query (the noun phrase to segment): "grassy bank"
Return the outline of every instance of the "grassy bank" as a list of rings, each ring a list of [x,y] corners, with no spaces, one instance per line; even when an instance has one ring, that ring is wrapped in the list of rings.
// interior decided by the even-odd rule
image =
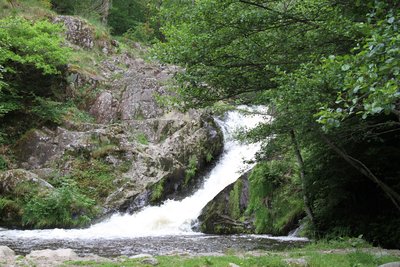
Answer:
[[[203,266],[213,266],[217,267],[236,266],[232,264],[235,264],[242,267],[247,266],[303,266],[316,267],[333,266],[338,267],[361,266],[377,266],[389,262],[400,261],[400,251],[396,250],[388,250],[372,247],[360,239],[349,239],[347,240],[312,243],[302,248],[293,249],[282,251],[272,251],[236,252],[228,252],[224,255],[218,256],[200,256],[184,255],[162,256],[156,257],[159,266],[180,266],[184,267]],[[75,261],[65,262],[65,266],[99,266],[103,267],[120,266],[150,266],[146,258],[134,259],[120,257],[106,262],[84,261]]]

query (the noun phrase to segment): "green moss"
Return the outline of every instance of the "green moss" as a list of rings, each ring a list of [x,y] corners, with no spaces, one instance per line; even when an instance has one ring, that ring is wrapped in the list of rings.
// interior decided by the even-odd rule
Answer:
[[[240,201],[242,190],[243,184],[242,180],[239,180],[235,182],[233,189],[230,193],[229,202],[230,212],[231,218],[235,219],[239,219],[242,216],[240,208]]]
[[[118,171],[122,173],[125,173],[129,171],[132,166],[132,161],[130,160],[126,160],[119,166],[118,167]]]
[[[74,103],[69,103],[65,110],[64,117],[63,115],[63,119],[67,121],[71,121],[77,123],[94,123],[95,121],[94,117],[87,112],[84,111],[77,108]]]
[[[117,174],[114,168],[101,160],[92,159],[88,161],[79,158],[74,161],[74,165],[73,169],[68,178],[72,179],[76,181],[80,188],[83,188],[83,193],[88,196],[96,200],[96,202],[102,203],[109,194],[116,189],[116,185],[112,184]]]
[[[206,155],[206,162],[209,163],[213,160],[214,157],[213,157],[212,153],[208,151]]]
[[[255,229],[257,233],[265,233],[279,235],[286,234],[290,227],[296,223],[296,219],[303,213],[303,202],[300,188],[302,187],[298,184],[297,178],[293,176],[295,167],[290,160],[274,160],[258,164],[253,170],[249,178],[250,184],[250,202],[246,214],[254,214],[255,220]]]
[[[146,135],[143,133],[139,133],[136,135],[136,139],[140,144],[144,145],[148,145],[149,143],[149,142]]]

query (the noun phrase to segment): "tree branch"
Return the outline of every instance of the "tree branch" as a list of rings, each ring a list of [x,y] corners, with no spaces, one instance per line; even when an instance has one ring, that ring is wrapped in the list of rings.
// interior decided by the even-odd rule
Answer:
[[[324,141],[341,157],[347,162],[361,173],[379,186],[382,190],[389,198],[398,210],[400,213],[400,195],[379,179],[378,179],[366,165],[360,161],[352,157],[333,143],[326,135],[322,134],[321,136]]]

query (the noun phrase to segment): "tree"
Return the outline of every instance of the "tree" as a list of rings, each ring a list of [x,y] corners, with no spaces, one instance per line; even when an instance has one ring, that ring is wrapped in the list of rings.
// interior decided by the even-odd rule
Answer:
[[[31,22],[25,19],[17,17],[9,17],[0,20],[0,121],[8,120],[12,118],[11,114],[20,113],[27,115],[39,116],[45,119],[56,119],[57,109],[47,110],[58,105],[54,96],[57,95],[57,91],[51,90],[60,90],[52,87],[50,83],[60,76],[62,67],[67,61],[69,49],[61,46],[63,39],[61,32],[61,26],[44,21]]]
[[[159,45],[157,56],[163,61],[184,66],[186,71],[179,76],[182,85],[178,92],[184,102],[189,105],[206,105],[221,99],[259,92],[278,87],[273,80],[277,75],[278,69],[292,71],[304,62],[318,60],[321,55],[328,55],[332,53],[342,53],[354,45],[356,40],[361,34],[356,27],[352,27],[349,18],[343,16],[340,7],[334,7],[327,1],[271,1],[267,3],[260,1],[234,1],[197,1],[195,7],[186,8],[186,14],[180,18],[172,18],[172,24],[164,25],[164,33],[168,42]],[[171,16],[168,10],[163,12]]]
[[[110,11],[109,22],[109,26],[111,27],[114,34],[121,35],[129,30],[129,29],[134,28],[140,23],[146,22],[148,13],[148,8],[145,0],[140,0],[126,1],[122,0],[113,0],[112,7]]]
[[[283,146],[292,145],[299,165],[298,175],[302,177],[306,208],[310,209],[310,217],[315,216],[315,230],[322,235],[342,229],[345,234],[365,234],[369,239],[391,246],[396,246],[393,236],[388,234],[380,222],[387,221],[390,228],[398,223],[399,168],[391,163],[400,160],[398,125],[399,88],[398,83],[398,16],[393,10],[399,7],[397,2],[362,1],[293,1],[229,0],[221,1],[206,0],[198,1],[164,26],[166,41],[156,46],[156,56],[165,62],[181,65],[185,70],[177,75],[177,82],[172,100],[186,107],[207,106],[221,99],[227,99],[241,102],[269,105],[275,118],[271,125],[262,125],[247,135],[255,140],[269,140],[265,137],[273,135],[275,141],[265,145],[259,159],[266,160],[271,157],[271,152],[279,150],[276,145]],[[372,229],[367,235],[365,229]]]

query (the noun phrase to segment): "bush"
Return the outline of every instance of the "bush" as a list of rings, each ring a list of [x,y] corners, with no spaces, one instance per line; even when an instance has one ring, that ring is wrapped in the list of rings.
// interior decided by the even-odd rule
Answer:
[[[150,27],[149,23],[138,23],[136,27],[130,29],[125,33],[123,35],[124,38],[134,41],[145,43],[150,43],[154,41],[155,39],[155,35],[154,31],[155,30]]]
[[[51,192],[44,196],[37,195],[33,198],[24,206],[22,220],[25,226],[37,228],[52,228],[56,227],[65,228],[86,226],[90,223],[91,219],[96,213],[93,200],[80,193],[77,187],[73,182],[69,182]]]
[[[46,121],[59,122],[60,112],[60,104],[56,100],[61,100],[60,95],[60,83],[62,79],[61,71],[66,63],[69,56],[69,49],[62,46],[64,39],[62,36],[62,27],[43,20],[34,22],[28,20],[20,17],[8,17],[0,20],[0,45],[1,49],[0,58],[0,117],[3,126],[14,123],[17,115],[23,118],[29,117],[28,121],[48,122]],[[5,136],[6,130],[1,129],[0,136]]]

